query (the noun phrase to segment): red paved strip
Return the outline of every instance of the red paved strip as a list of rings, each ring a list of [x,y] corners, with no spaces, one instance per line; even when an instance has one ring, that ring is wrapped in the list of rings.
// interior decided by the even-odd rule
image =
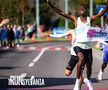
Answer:
[[[40,51],[44,48],[46,47],[32,47],[26,46],[22,46],[18,48],[15,48],[22,51],[29,51],[27,50],[34,51],[35,50]],[[62,47],[50,47],[49,46],[48,51],[69,51],[69,49],[65,47],[60,48]]]
[[[52,47],[47,49],[50,51],[54,51],[55,49],[55,47]]]
[[[68,48],[61,48],[61,51],[68,51]]]

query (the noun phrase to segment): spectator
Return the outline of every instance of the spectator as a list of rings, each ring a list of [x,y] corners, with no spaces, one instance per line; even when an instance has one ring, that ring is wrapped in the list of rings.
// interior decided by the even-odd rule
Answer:
[[[20,45],[20,40],[21,30],[21,26],[18,26],[16,30],[16,37],[15,37],[17,41],[17,47],[21,46]]]
[[[21,37],[24,42],[25,38],[25,27],[23,25],[21,31],[22,29],[21,33],[22,31],[21,36]]]
[[[12,25],[10,28],[9,26],[9,45],[12,49],[13,45],[15,45],[15,36]]]
[[[1,43],[2,47],[6,47],[8,43],[7,40],[7,29],[5,25],[2,27],[1,34],[1,40],[2,38]]]

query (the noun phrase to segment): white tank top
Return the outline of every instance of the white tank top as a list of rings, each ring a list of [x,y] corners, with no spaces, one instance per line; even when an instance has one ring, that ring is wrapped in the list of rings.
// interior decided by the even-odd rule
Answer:
[[[77,22],[77,26],[75,31],[76,35],[76,42],[88,42],[87,35],[88,28],[90,27],[90,19],[91,18],[87,17],[87,21],[88,22],[84,23],[80,20],[80,17],[78,17]]]
[[[90,19],[91,18],[87,17],[87,22],[85,23],[82,22],[80,18],[81,17],[78,17],[77,22],[77,26],[75,30],[75,32],[76,36],[75,34],[76,42],[74,43],[74,47],[77,46],[78,46],[84,49],[90,49],[91,48],[91,44],[88,39],[87,36],[88,29],[90,26]]]

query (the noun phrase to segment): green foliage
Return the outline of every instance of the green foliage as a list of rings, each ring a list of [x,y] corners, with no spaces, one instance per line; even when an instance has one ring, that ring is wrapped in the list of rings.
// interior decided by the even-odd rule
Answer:
[[[14,7],[17,5],[15,5],[17,2],[17,0],[0,0],[0,8],[1,6],[0,11],[0,15],[1,13],[0,18],[10,18],[16,16],[17,12],[16,14],[17,10],[16,12],[17,8],[18,7]]]
[[[27,23],[35,21],[36,15],[36,3],[35,1],[37,0],[0,0],[0,19],[7,18],[9,18],[11,21],[11,23],[16,23],[20,24],[22,23],[27,24]],[[46,26],[50,26],[51,24],[52,23],[47,23],[47,20],[54,20],[56,14],[52,9],[46,2],[46,0],[39,0],[40,4],[40,19],[42,23],[47,24],[49,24]],[[70,0],[70,1],[69,5],[71,10],[72,10],[72,15],[73,13],[76,17],[77,16],[76,11],[77,13],[77,8],[79,7],[81,3],[86,4],[88,7],[88,12],[89,10],[89,3],[90,5],[89,1],[91,0]],[[100,4],[106,4],[106,0],[94,0],[94,13],[95,15],[97,10],[96,6]],[[60,4],[57,2],[60,0],[51,0],[51,1],[54,5],[59,7]],[[65,22],[63,18],[61,18],[59,24],[59,26],[65,26]],[[69,21],[69,28],[74,28],[74,26],[73,22]],[[30,6],[30,1],[33,4],[31,5]],[[23,21],[24,18],[24,23]],[[99,22],[101,21],[96,21]]]
[[[65,27],[65,19],[64,18],[60,18],[59,25],[57,26],[61,27]],[[75,26],[74,22],[69,20],[69,28],[71,29],[75,28]]]
[[[64,18],[60,18],[59,25],[57,26],[61,27],[65,27],[65,22]]]
[[[106,0],[95,0],[95,3],[98,5],[102,5],[106,4]]]
[[[17,23],[21,24],[22,20],[22,16],[26,17],[28,14],[29,10],[28,1],[26,0],[0,0],[0,7],[1,5],[0,11],[0,15],[1,13],[0,18],[9,18],[11,21],[11,23]]]
[[[69,27],[70,29],[74,29],[75,27],[75,25],[73,21],[69,21]]]
[[[100,27],[101,23],[101,18],[97,20],[96,19],[93,23],[93,26],[99,25]]]

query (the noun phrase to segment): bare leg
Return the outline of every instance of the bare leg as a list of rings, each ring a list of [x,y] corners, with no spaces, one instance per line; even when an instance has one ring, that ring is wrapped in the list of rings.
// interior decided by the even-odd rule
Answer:
[[[101,66],[101,67],[100,71],[98,75],[98,80],[102,80],[103,76],[103,73],[106,67],[107,67],[107,63],[103,63]]]
[[[79,58],[77,65],[77,77],[79,80],[81,75],[82,77],[82,66],[84,61],[84,57],[83,53],[80,52],[76,55],[78,55],[78,60]]]
[[[80,89],[82,87],[83,77],[81,74],[79,81],[79,83]]]
[[[103,63],[101,67],[102,72],[104,72],[104,70],[107,66],[107,63]]]
[[[84,83],[88,86],[89,90],[93,90],[93,87],[91,81],[90,82],[92,70],[92,63],[88,63],[90,64],[86,64],[87,70],[86,74],[87,72],[87,78],[84,79]]]
[[[77,55],[79,60],[78,59],[77,68],[77,77],[75,85],[74,90],[78,90],[81,89],[83,79],[82,81],[83,77],[82,79],[82,66],[84,61],[84,57],[83,53],[79,52]]]
[[[92,63],[88,64],[86,64],[87,70],[86,74],[87,72],[87,79],[90,80],[91,79],[92,69]]]

